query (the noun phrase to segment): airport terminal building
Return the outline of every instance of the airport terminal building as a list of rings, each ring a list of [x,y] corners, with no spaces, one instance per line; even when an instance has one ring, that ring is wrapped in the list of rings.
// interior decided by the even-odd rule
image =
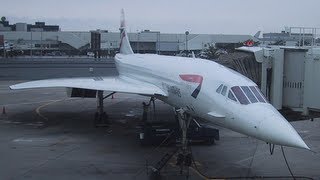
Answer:
[[[88,32],[82,31],[61,31],[59,26],[55,25],[46,25],[45,22],[37,22],[33,25],[24,23],[17,23],[11,26],[8,21],[0,21],[0,36],[2,35],[4,39],[7,43],[10,43],[13,48],[24,51],[29,54],[32,49],[34,55],[44,55],[49,52],[56,51],[64,52],[67,54],[85,54],[93,49],[98,48],[106,54],[110,54],[111,55],[116,52],[119,46],[120,37],[119,32],[110,32],[106,30],[97,30]],[[209,45],[222,44],[236,44],[251,40],[257,41],[259,40],[250,35],[236,35],[214,34],[190,34],[186,32],[178,33],[163,33],[156,31],[145,30],[140,32],[128,34],[133,50],[138,53],[153,53],[174,55],[186,50],[191,51],[200,51],[206,49]],[[100,44],[97,46],[93,45],[96,43]]]

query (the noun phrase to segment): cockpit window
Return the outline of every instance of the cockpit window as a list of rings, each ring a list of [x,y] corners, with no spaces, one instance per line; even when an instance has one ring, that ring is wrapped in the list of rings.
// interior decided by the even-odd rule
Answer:
[[[260,94],[264,100],[265,102],[269,102],[268,101],[258,86],[255,86],[255,87]]]
[[[251,86],[250,87],[251,90],[260,102],[264,102],[265,103],[266,102],[264,98],[262,96],[258,91],[256,88],[257,87]]]
[[[227,87],[228,86],[223,86],[223,88],[221,93],[224,97],[226,95]]]
[[[249,99],[251,102],[251,103],[255,103],[258,102],[258,101],[254,95],[250,90],[249,87],[245,86],[241,86],[241,88],[245,94]]]
[[[222,84],[217,88],[216,92],[219,93],[221,92],[223,85]]]
[[[250,103],[246,96],[245,95],[242,91],[240,87],[239,86],[235,86],[231,88],[233,92],[241,104],[245,104],[246,105]]]
[[[229,90],[228,94],[228,98],[236,102],[237,102],[237,100],[233,94],[231,90]]]

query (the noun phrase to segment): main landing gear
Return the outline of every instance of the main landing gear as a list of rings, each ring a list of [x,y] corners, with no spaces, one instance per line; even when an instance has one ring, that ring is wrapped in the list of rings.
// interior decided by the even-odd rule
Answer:
[[[110,123],[108,119],[108,115],[104,111],[104,99],[105,99],[111,96],[117,92],[113,92],[104,97],[103,96],[103,91],[97,91],[97,111],[94,116],[94,126],[97,127],[102,127],[109,126]]]
[[[153,97],[151,97],[148,103],[143,102],[142,105],[143,103],[143,113],[142,122],[145,123],[149,120],[150,121],[154,121],[155,119],[155,98]],[[152,105],[153,112],[152,116],[149,115],[149,111],[151,103],[152,103],[153,107]]]

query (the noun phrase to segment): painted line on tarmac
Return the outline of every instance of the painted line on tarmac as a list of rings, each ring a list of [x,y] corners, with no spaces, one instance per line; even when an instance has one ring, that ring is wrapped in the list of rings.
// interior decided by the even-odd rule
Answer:
[[[35,104],[49,102],[58,101],[56,100],[47,100],[43,101],[39,101],[31,102],[19,103],[5,104],[1,104],[0,106],[5,106],[20,105],[26,105]],[[61,100],[60,98],[59,100]]]
[[[21,103],[6,104],[0,105],[1,106],[19,105],[24,105],[35,104],[49,102],[45,104],[40,106],[35,110],[38,116],[39,116],[45,120],[48,121],[48,118],[41,114],[40,110],[45,107],[54,103],[62,101],[74,99],[75,98],[62,98],[64,99],[53,100],[39,101],[35,102]],[[125,100],[115,103],[110,104],[112,105],[118,104],[120,103],[124,101]],[[124,98],[126,100],[131,98]]]
[[[268,152],[265,152],[259,153],[253,156],[250,156],[248,157],[235,162],[233,163],[235,164],[239,164],[240,165],[245,162],[248,161],[250,161],[254,158],[267,155],[268,154],[270,154],[270,152],[266,151]]]
[[[37,114],[39,116],[45,120],[46,121],[50,120],[45,116],[41,114],[40,110],[45,107],[49,105],[53,104],[57,102],[61,102],[62,101],[72,99],[70,98],[66,98],[68,99],[65,98],[63,99],[61,99],[53,101],[50,102],[42,105],[38,107],[35,111]]]
[[[206,177],[199,173],[195,168],[190,166],[189,169],[190,169],[194,172],[200,177],[206,180],[208,180],[210,179]]]

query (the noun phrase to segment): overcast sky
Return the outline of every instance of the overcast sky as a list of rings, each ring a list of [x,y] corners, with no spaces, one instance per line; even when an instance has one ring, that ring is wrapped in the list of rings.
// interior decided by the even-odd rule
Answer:
[[[6,16],[11,23],[22,22],[33,23],[36,21],[44,21],[48,24],[59,24],[62,30],[82,30],[106,29],[112,31],[118,31],[121,7],[125,9],[128,31],[135,32],[139,30],[148,29],[162,32],[163,33],[182,33],[188,30],[192,33],[244,34],[253,34],[259,30],[266,32],[278,32],[284,29],[284,26],[297,26],[320,27],[320,0],[230,0],[129,0],[3,0],[0,6],[0,16]]]

